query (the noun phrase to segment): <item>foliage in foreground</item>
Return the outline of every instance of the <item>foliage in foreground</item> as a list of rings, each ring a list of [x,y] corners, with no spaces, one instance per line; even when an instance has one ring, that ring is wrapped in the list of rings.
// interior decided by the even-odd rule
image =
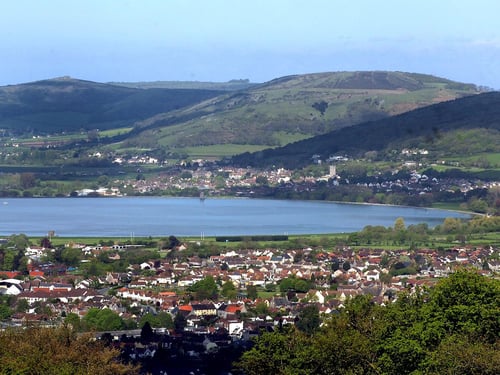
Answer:
[[[374,305],[368,296],[359,296],[347,303],[346,308],[339,314],[330,318],[318,332],[312,335],[306,335],[293,328],[286,328],[280,331],[265,333],[257,339],[254,347],[243,355],[237,366],[247,375],[274,374],[326,374],[496,374],[500,366],[500,281],[484,277],[472,272],[460,271],[441,281],[432,290],[422,290],[415,293],[401,295],[396,302],[385,307]]]
[[[95,340],[89,335],[78,336],[69,327],[52,328],[30,327],[26,329],[11,328],[0,332],[0,374],[9,374],[27,375],[36,374],[66,374],[70,375],[81,374],[138,374],[138,369],[129,365],[121,363],[118,358],[119,354],[117,350],[105,347],[103,343]]]

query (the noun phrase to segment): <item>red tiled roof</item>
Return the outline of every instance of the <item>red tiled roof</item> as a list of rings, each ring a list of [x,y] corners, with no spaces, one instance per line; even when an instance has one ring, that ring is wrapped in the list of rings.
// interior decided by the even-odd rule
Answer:
[[[228,313],[236,313],[237,311],[241,311],[241,306],[237,305],[228,305],[225,310]]]
[[[0,271],[0,276],[1,276],[5,275],[6,277],[11,279],[16,277],[17,276],[21,274],[19,271]]]
[[[185,311],[191,312],[193,309],[191,305],[180,305],[178,310]]]

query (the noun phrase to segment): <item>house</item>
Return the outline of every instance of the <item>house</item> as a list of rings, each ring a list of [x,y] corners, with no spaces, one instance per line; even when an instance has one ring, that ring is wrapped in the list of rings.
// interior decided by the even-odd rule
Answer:
[[[45,302],[53,299],[57,299],[63,303],[73,302],[78,301],[88,301],[92,299],[97,295],[95,291],[86,289],[60,290],[52,290],[44,288],[33,288],[33,290],[28,291],[24,291],[18,294],[18,299],[24,299],[28,301],[28,303],[32,304],[39,301],[41,302]]]
[[[233,336],[236,336],[241,337],[242,334],[244,330],[244,322],[239,320],[224,320],[223,323],[224,328],[227,329],[228,333]]]
[[[191,304],[192,309],[192,313],[197,316],[213,316],[217,315],[217,311],[215,305],[212,303],[198,303],[194,304]]]
[[[22,291],[23,289],[21,280],[13,279],[3,279],[5,280],[0,280],[0,295],[19,295]]]
[[[368,270],[365,274],[365,277],[367,281],[378,281],[379,279],[380,273],[378,270],[374,269],[369,271]]]
[[[246,313],[247,311],[245,304],[241,303],[242,304],[225,304],[221,305],[217,311],[217,315],[222,318],[225,319],[230,319],[228,318],[234,317],[240,314],[241,313]]]
[[[37,270],[33,270],[29,271],[29,277],[32,278],[36,278],[38,277],[43,278],[45,274],[43,271]]]

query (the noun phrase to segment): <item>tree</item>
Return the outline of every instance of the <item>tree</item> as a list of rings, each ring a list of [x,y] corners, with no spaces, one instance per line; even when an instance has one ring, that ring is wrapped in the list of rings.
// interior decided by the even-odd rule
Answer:
[[[237,291],[234,285],[231,281],[226,281],[222,286],[221,290],[221,294],[228,299],[232,299],[236,298],[237,294]]]
[[[460,219],[448,217],[444,221],[442,226],[441,226],[443,233],[457,233],[463,228],[462,223]]]
[[[297,322],[297,330],[263,334],[252,349],[244,354],[237,366],[249,374],[359,374],[496,374],[500,365],[500,322],[498,318],[498,308],[500,297],[500,280],[482,276],[472,271],[461,270],[440,281],[431,289],[418,289],[413,293],[401,293],[394,302],[384,307],[374,304],[370,296],[358,296],[347,301],[344,309],[326,319],[325,324],[307,336],[303,334],[304,315]]]
[[[253,285],[248,285],[247,288],[247,297],[252,300],[255,300],[258,296],[257,287]]]
[[[99,130],[97,129],[92,129],[87,132],[87,140],[92,143],[97,141],[99,138]]]
[[[24,299],[18,299],[16,309],[17,312],[25,312],[28,310],[29,306],[29,304],[27,300],[23,298]]]
[[[87,313],[83,318],[83,322],[86,326],[88,330],[105,331],[109,331],[122,329],[124,325],[122,320],[118,314],[111,310],[106,308],[101,310],[97,308],[90,308]]]
[[[443,328],[449,332],[463,334],[482,339],[488,342],[494,342],[500,338],[500,322],[498,312],[500,297],[500,281],[495,279],[489,279],[474,272],[465,270],[460,270],[443,279],[431,290],[429,303],[425,305],[425,311],[429,317],[437,317],[443,322]]]
[[[63,249],[62,249],[60,257],[61,257],[61,262],[68,266],[76,266],[80,264],[80,261],[82,257],[82,253],[79,249],[73,248],[65,248]]]
[[[34,187],[36,184],[36,177],[34,173],[26,172],[20,174],[20,184],[22,189],[28,189]]]
[[[498,369],[500,369],[500,345],[496,344],[489,344],[481,342],[471,342],[469,338],[461,335],[452,335],[444,339],[433,354],[429,365],[431,374],[446,374],[450,375],[457,374],[476,374],[493,375],[498,374]]]
[[[16,250],[20,250],[24,251],[29,244],[30,244],[29,238],[24,234],[21,234],[17,235],[13,235],[8,238],[8,240],[7,247],[11,247],[15,249]]]
[[[145,323],[149,323],[151,327],[156,328],[165,328],[169,329],[174,328],[173,320],[171,315],[166,312],[160,312],[159,314],[155,315],[151,313],[148,313],[142,316],[139,323],[139,327],[143,327]]]
[[[202,280],[198,281],[188,288],[189,291],[195,293],[195,297],[197,300],[212,299],[216,299],[218,292],[218,288],[213,277],[211,276],[207,276]]]
[[[71,313],[71,312],[66,315],[66,316],[64,320],[65,324],[72,329],[77,332],[81,330],[82,326],[80,318],[76,313]]]
[[[325,112],[328,107],[328,103],[326,101],[322,100],[323,101],[313,103],[312,106],[315,109],[320,112],[321,115],[323,116]]]
[[[152,341],[154,337],[154,333],[149,322],[147,320],[142,327],[141,330],[141,341],[145,343],[148,343]]]
[[[338,258],[334,258],[334,260],[332,262],[332,271],[335,272],[335,271],[339,270],[340,266],[340,262]]]
[[[43,237],[41,240],[41,247],[45,248],[46,249],[51,249],[52,247],[52,245],[50,239],[47,237]]]
[[[281,280],[279,285],[281,293],[285,293],[289,291],[307,292],[310,289],[311,285],[311,281],[297,278],[294,276],[286,278],[285,278]]]
[[[173,320],[171,314],[170,314],[166,312],[160,312],[157,316],[158,327],[169,329],[175,328],[174,327]]]
[[[10,318],[12,314],[12,310],[7,304],[1,303],[0,306],[0,321],[9,319]]]
[[[308,305],[301,310],[298,316],[298,320],[296,323],[296,327],[301,331],[309,335],[311,335],[317,331],[320,325],[321,321],[319,314],[319,308],[315,305]]]
[[[169,240],[167,247],[168,249],[172,249],[180,245],[181,243],[175,236],[171,235],[170,237],[169,235],[168,242]]]
[[[242,370],[246,375],[254,375],[273,374],[277,375],[292,374],[290,366],[296,350],[300,340],[292,340],[293,336],[286,333],[273,332],[271,333],[264,333],[256,342],[255,346],[250,350],[244,353],[241,358],[236,367]]]
[[[178,312],[175,317],[173,322],[174,324],[174,328],[176,332],[182,332],[186,326],[187,325],[187,321],[185,316],[180,312]]]
[[[351,267],[350,263],[348,261],[344,261],[342,266],[343,270],[347,272]]]
[[[394,231],[397,232],[401,232],[405,231],[406,227],[404,219],[402,217],[398,217],[395,221],[394,226]]]
[[[48,374],[139,374],[139,369],[131,365],[121,363],[119,359],[119,351],[106,346],[103,341],[95,340],[90,336],[84,335],[79,336],[72,329],[67,326],[55,328],[36,327],[10,328],[0,332],[0,374],[24,374],[28,375],[33,373]]]
[[[268,315],[269,313],[269,307],[266,302],[262,301],[260,302],[258,302],[255,306],[255,313],[260,316]]]

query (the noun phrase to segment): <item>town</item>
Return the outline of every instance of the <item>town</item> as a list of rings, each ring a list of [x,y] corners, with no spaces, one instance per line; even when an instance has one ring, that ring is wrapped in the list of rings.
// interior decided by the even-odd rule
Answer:
[[[118,347],[126,360],[155,363],[155,354],[161,351],[163,360],[177,358],[178,363],[199,367],[211,357],[236,355],[250,345],[250,339],[264,330],[272,330],[285,325],[298,325],[312,317],[303,315],[309,305],[319,321],[342,309],[348,300],[360,295],[369,296],[373,303],[383,306],[394,302],[402,291],[411,293],[419,288],[431,287],[440,279],[464,267],[471,268],[486,276],[495,277],[500,270],[499,248],[495,246],[480,246],[461,244],[448,248],[420,248],[409,250],[403,246],[399,248],[355,247],[343,244],[333,247],[316,242],[310,247],[305,240],[295,247],[277,245],[261,248],[248,240],[229,247],[211,248],[208,252],[198,240],[181,241],[173,235],[161,243],[162,250],[151,249],[151,242],[91,244],[68,242],[56,249],[46,236],[39,247],[27,241],[23,253],[24,265],[18,266],[19,271],[0,271],[0,293],[2,297],[2,327],[23,326],[29,324],[56,326],[66,323],[78,330],[91,331],[99,338],[105,338]],[[100,264],[113,265],[131,259],[134,253],[142,256],[136,263],[125,264],[122,272],[104,271]],[[3,247],[23,239],[20,235],[0,240]],[[398,220],[394,228],[405,224]]]
[[[75,197],[100,196],[109,197],[143,195],[196,196],[203,198],[224,196],[274,198],[279,199],[306,199],[383,204],[389,204],[428,207],[437,202],[446,202],[455,204],[455,209],[463,209],[484,214],[496,214],[495,198],[499,189],[499,184],[497,180],[475,178],[456,172],[438,173],[435,166],[449,163],[439,159],[432,163],[413,160],[415,156],[428,155],[428,150],[410,149],[403,149],[397,161],[390,167],[371,163],[369,159],[358,160],[352,159],[345,155],[328,156],[323,160],[320,155],[311,155],[311,164],[306,168],[295,170],[278,167],[268,169],[250,168],[239,168],[220,161],[197,159],[162,166],[160,172],[146,172],[151,168],[157,168],[160,162],[155,158],[137,155],[126,159],[115,159],[113,163],[132,165],[138,168],[136,178],[114,178],[103,176],[98,179],[95,187],[76,190],[68,195]],[[106,156],[99,154],[91,157],[101,158]]]

